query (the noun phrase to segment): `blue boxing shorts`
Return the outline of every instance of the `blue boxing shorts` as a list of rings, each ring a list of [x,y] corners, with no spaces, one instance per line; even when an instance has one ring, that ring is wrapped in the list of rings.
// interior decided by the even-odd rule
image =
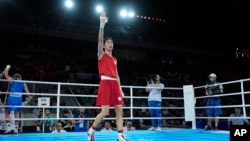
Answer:
[[[22,106],[22,97],[9,96],[7,100],[6,106]],[[11,111],[17,112],[21,112],[22,111],[21,107],[7,107],[6,110],[10,112]]]
[[[215,116],[215,117],[220,115],[221,113],[221,108],[219,107],[210,107],[212,108],[207,108],[207,116],[211,116],[209,117]],[[221,106],[220,99],[216,98],[214,99],[207,99],[207,106]]]

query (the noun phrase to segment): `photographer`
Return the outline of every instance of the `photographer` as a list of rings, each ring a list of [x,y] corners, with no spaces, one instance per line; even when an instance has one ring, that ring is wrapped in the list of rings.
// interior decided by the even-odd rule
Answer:
[[[164,88],[164,84],[160,83],[160,75],[158,74],[156,74],[152,76],[152,79],[148,79],[147,81],[146,92],[149,92],[148,101],[148,105],[150,110],[150,114],[152,119],[152,127],[147,130],[152,130],[161,131],[162,125],[162,121],[161,104],[162,102],[161,93]]]
[[[223,93],[223,86],[218,82],[216,80],[217,77],[216,74],[212,73],[208,76],[209,80],[205,87],[205,93],[207,97],[208,95],[206,106],[221,106],[220,99],[219,97],[215,97],[214,95],[221,94]],[[220,107],[217,107],[213,108],[207,108],[207,114],[208,118],[207,121],[207,125],[205,126],[205,130],[211,130],[213,129],[211,124],[212,122],[212,117],[215,117],[215,130],[218,130],[219,118],[217,117],[219,117],[221,113],[221,109]]]

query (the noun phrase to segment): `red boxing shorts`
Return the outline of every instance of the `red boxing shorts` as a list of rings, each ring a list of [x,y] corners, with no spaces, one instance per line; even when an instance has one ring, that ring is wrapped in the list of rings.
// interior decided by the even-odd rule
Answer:
[[[98,94],[96,102],[96,106],[101,106],[110,105],[108,106],[122,105],[124,104],[123,97],[121,92],[120,87],[117,80],[115,78],[109,79],[111,78],[104,76],[106,77],[102,77],[102,80],[101,80],[99,85]]]

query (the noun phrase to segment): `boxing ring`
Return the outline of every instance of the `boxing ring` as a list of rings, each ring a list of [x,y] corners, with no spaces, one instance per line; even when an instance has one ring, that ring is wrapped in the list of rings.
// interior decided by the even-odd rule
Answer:
[[[195,141],[229,141],[229,136],[227,132],[207,132],[199,130],[187,130],[178,129],[176,130],[165,130],[160,132],[144,131],[136,131],[126,132],[126,137],[132,141],[186,141],[190,140]],[[1,141],[8,141],[12,140],[25,141],[75,141],[88,141],[87,138],[85,131],[84,133],[65,133],[55,134],[47,133],[43,134],[39,133],[26,134],[10,135],[4,135],[0,136]],[[112,133],[104,132],[97,132],[96,131],[95,136],[96,141],[116,141],[117,139],[117,132],[110,132]]]
[[[162,103],[168,103],[168,105],[161,108],[163,112],[168,110],[177,111],[183,115],[181,116],[163,116],[163,120],[170,121],[178,120],[189,123],[187,127],[165,126],[162,131],[134,130],[136,131],[125,131],[125,136],[132,141],[187,141],[191,140],[192,141],[229,141],[229,130],[219,124],[219,131],[204,131],[204,123],[207,118],[204,112],[206,108],[204,100],[208,97],[204,95],[204,86],[193,87],[192,85],[186,85],[179,88],[166,87],[163,91],[162,98],[163,99]],[[54,109],[55,112],[51,119],[56,120],[71,120],[78,119],[72,117],[60,118],[59,111],[66,108],[71,110],[82,108],[96,110],[100,109],[99,107],[91,106],[90,101],[96,98],[95,90],[99,87],[95,84],[65,83],[57,82],[27,81],[23,81],[27,83],[29,88],[32,89],[30,94],[23,93],[23,95],[33,95],[34,97],[35,104],[31,105],[32,104],[21,106],[24,109],[33,109],[37,108],[42,109],[44,114],[44,109],[49,108]],[[246,119],[250,117],[246,115],[249,113],[250,99],[249,92],[250,79],[243,79],[241,80],[233,81],[221,83],[225,89],[226,93],[220,95],[216,95],[213,97],[220,97],[222,102],[222,111],[228,111],[228,113],[224,113],[220,118],[221,121],[228,119],[229,114],[233,113],[235,107],[242,107],[243,114]],[[72,132],[52,134],[52,133],[20,133],[16,135],[9,134],[5,135],[0,135],[0,141],[7,141],[14,140],[23,141],[60,141],[87,141],[87,136],[86,132]],[[123,119],[126,120],[137,120],[141,119],[150,121],[151,117],[147,116],[144,117],[140,116],[136,116],[135,111],[140,111],[150,109],[145,105],[141,107],[138,103],[143,100],[147,101],[147,95],[140,95],[145,89],[145,87],[133,86],[121,86],[125,94],[124,101],[125,101],[124,110],[126,114]],[[96,141],[102,141],[117,140],[117,133],[114,129],[114,132],[106,132],[96,131],[95,135]],[[56,100],[49,105],[39,105],[36,99],[47,98],[52,99],[53,96]],[[23,114],[20,119],[21,125],[24,125],[31,121],[36,120],[34,117],[28,117]],[[75,106],[69,105],[60,106],[63,98],[69,101],[75,100]],[[76,97],[83,99],[86,103],[80,106]],[[85,92],[73,93],[74,89],[85,89]],[[95,119],[95,116],[84,119],[92,121]],[[109,118],[105,118],[104,120],[115,120],[114,116]],[[0,83],[8,83],[8,81],[0,79]],[[2,95],[9,93],[1,90]],[[89,92],[89,88],[93,88],[93,92]],[[46,89],[50,90],[45,92],[40,89]],[[43,117],[38,120],[44,120]]]

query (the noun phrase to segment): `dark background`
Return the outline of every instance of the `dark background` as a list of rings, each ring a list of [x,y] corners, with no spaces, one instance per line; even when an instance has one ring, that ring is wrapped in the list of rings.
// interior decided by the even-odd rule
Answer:
[[[120,49],[147,52],[147,60],[158,62],[176,63],[180,68],[189,61],[196,67],[201,67],[197,64],[205,64],[220,69],[221,66],[233,66],[232,69],[243,70],[247,69],[249,54],[249,42],[248,38],[249,28],[248,26],[249,20],[247,13],[249,12],[247,1],[238,1],[234,0],[224,1],[202,0],[204,1],[192,0],[187,1],[175,0],[107,0],[103,1],[99,0],[74,0],[75,4],[74,9],[65,9],[63,0],[0,0],[1,16],[1,20],[8,24],[19,25],[36,28],[43,27],[49,30],[67,31],[69,33],[79,33],[91,36],[92,39],[74,40],[69,38],[51,37],[46,36],[36,33],[19,33],[1,28],[0,38],[1,48],[5,46],[10,47],[31,45],[53,48],[57,51],[56,47],[66,51],[70,48],[72,54],[77,53],[78,47],[87,46],[86,49],[95,51],[97,42],[97,38],[99,22],[99,15],[95,11],[95,6],[98,2],[104,5],[110,19],[105,29],[105,36],[112,36],[115,40],[116,47]],[[129,19],[123,19],[119,17],[119,11],[121,7],[125,7],[133,9],[137,15],[165,19],[167,22],[158,22],[139,18]],[[246,52],[242,58],[237,60],[235,56],[236,51],[240,54],[245,50]],[[119,42],[119,38],[124,40],[130,44],[128,45]],[[119,37],[113,35],[113,31],[121,32]],[[145,44],[139,47],[142,44],[132,42],[140,40]],[[205,74],[214,70],[208,70]],[[111,33],[106,30],[113,30]]]
[[[200,49],[210,49],[227,53],[231,53],[237,48],[241,48],[243,49],[248,48],[249,41],[248,39],[249,29],[248,25],[249,21],[248,15],[249,11],[247,1],[239,0],[241,1],[233,0],[224,1],[220,0],[204,0],[200,1],[196,0],[190,0],[186,1],[180,0],[168,0],[164,1],[160,0],[107,0],[103,1],[99,0],[75,0],[75,7],[71,10],[67,10],[63,5],[64,0],[12,0],[8,1],[0,0],[1,6],[7,6],[11,8],[13,13],[17,12],[21,17],[23,13],[31,15],[38,15],[48,19],[55,19],[62,15],[71,17],[73,22],[80,25],[84,23],[94,25],[98,25],[98,16],[95,11],[95,4],[100,3],[104,5],[108,15],[110,18],[110,22],[107,26],[117,25],[123,27],[129,27],[136,30],[150,32],[152,36],[148,38],[158,39],[159,38],[172,45],[177,45],[181,44],[186,47]],[[119,10],[122,6],[134,9],[137,15],[141,15],[166,19],[167,23],[162,23],[145,20],[140,20],[136,18],[132,20],[123,20],[118,16]]]

